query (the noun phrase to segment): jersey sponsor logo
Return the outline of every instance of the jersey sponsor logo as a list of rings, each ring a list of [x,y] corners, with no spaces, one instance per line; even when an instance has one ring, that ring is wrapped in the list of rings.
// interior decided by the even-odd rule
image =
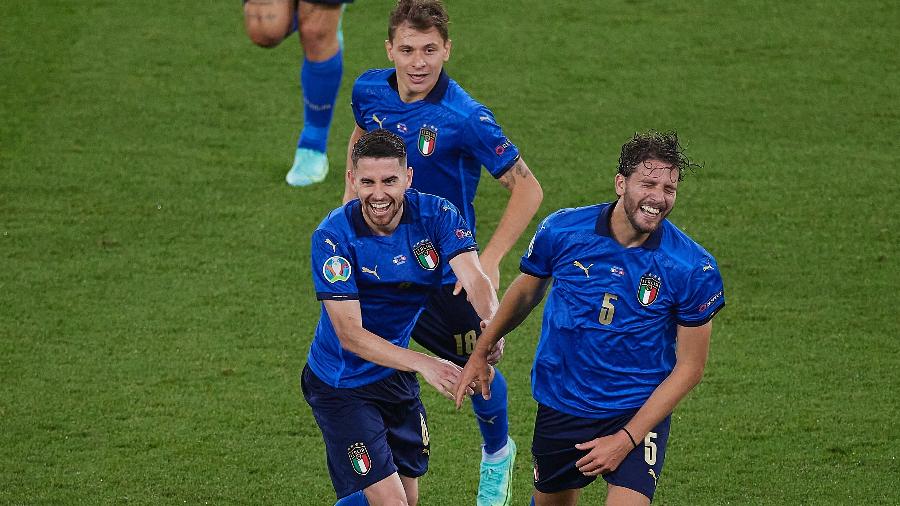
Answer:
[[[421,127],[417,144],[420,152],[423,156],[430,156],[435,150],[437,132],[427,127]]]
[[[364,273],[369,274],[374,276],[375,278],[380,280],[380,278],[377,272],[377,265],[373,268],[375,269],[370,269],[364,266],[361,267],[361,271]]]
[[[323,274],[328,282],[333,283],[340,281],[346,281],[350,276],[352,271],[351,266],[348,260],[340,256],[332,256],[325,261],[322,268]]]
[[[378,124],[379,128],[383,128],[383,123],[386,119],[386,116],[380,119],[377,116],[377,115],[373,113],[372,116],[373,121]]]
[[[439,255],[430,240],[424,239],[414,245],[413,251],[420,265],[425,269],[430,271],[435,269],[439,262]]]
[[[719,291],[714,295],[706,302],[698,306],[697,312],[701,313],[705,311],[716,301],[721,297],[723,292]]]
[[[404,134],[408,132],[408,128],[405,124],[401,123],[397,123],[399,124],[396,124],[396,128],[399,132],[404,133]]]
[[[610,269],[611,274],[612,274],[619,277],[624,276],[625,272],[623,268],[619,266],[611,266]]]
[[[472,237],[472,233],[470,230],[464,229],[455,229],[455,234],[458,239],[462,239],[468,237]]]
[[[649,306],[656,300],[661,286],[661,279],[659,276],[648,273],[641,277],[637,293],[637,297],[640,303],[644,306]]]
[[[331,246],[333,250],[333,252],[336,252],[336,244],[329,239],[329,238],[325,238],[325,243]]]
[[[401,265],[406,263],[407,259],[406,255],[400,254],[393,257],[392,261],[394,265]]]
[[[504,142],[495,148],[495,152],[497,156],[502,156],[506,149],[512,145],[511,141],[510,141],[506,138],[504,138]]]
[[[585,267],[581,262],[576,260],[572,264],[582,270],[585,274],[588,279],[589,277],[589,270],[594,264],[592,263]]]
[[[366,475],[371,470],[371,460],[366,447],[362,442],[352,444],[348,449],[348,455],[353,468],[356,473],[362,476]]]

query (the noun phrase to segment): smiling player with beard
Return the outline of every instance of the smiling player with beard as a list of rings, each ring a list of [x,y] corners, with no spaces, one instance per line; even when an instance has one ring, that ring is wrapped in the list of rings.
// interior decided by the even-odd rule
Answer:
[[[427,470],[430,448],[426,411],[420,400],[416,372],[445,397],[452,398],[461,367],[451,362],[408,349],[411,331],[431,292],[441,288],[443,266],[448,264],[464,286],[472,306],[483,321],[490,320],[498,304],[493,287],[478,261],[475,243],[467,224],[450,201],[411,189],[412,171],[406,164],[406,149],[401,138],[385,130],[376,130],[361,137],[353,148],[347,178],[357,198],[332,211],[313,233],[311,263],[317,299],[322,301],[322,310],[302,376],[302,390],[324,437],[329,471],[340,505],[383,504],[417,504],[419,479]]]
[[[535,505],[576,505],[582,489],[601,476],[607,483],[607,506],[649,505],[661,474],[668,439],[671,411],[703,377],[712,329],[712,319],[724,305],[723,284],[714,257],[666,219],[675,205],[677,190],[685,170],[693,166],[684,156],[676,134],[639,133],[622,147],[614,186],[618,199],[614,202],[557,211],[542,222],[520,264],[521,275],[510,285],[495,316],[481,337],[464,370],[459,385],[491,376],[485,359],[491,346],[521,323],[542,299],[551,283],[532,371],[532,393],[538,404],[533,441]],[[490,397],[490,383],[481,383],[482,396]],[[459,387],[456,394],[458,408],[467,390]]]

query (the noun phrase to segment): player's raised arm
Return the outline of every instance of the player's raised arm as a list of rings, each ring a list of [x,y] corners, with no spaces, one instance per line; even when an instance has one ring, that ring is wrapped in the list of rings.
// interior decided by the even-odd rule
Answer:
[[[516,328],[531,312],[541,301],[552,278],[541,278],[522,273],[518,276],[508,288],[493,319],[479,338],[473,351],[462,372],[455,394],[455,399],[457,408],[461,407],[463,399],[467,393],[466,388],[471,382],[476,381],[480,382],[482,394],[486,399],[490,399],[490,369],[487,359],[489,353],[498,340]]]
[[[352,154],[354,146],[361,136],[365,134],[365,131],[357,125],[355,125],[348,142],[345,176],[345,190],[341,202],[346,203],[358,197],[357,196],[352,186],[351,179],[346,174],[352,169]]]
[[[538,209],[543,199],[543,192],[540,184],[529,169],[524,160],[520,157],[498,180],[511,194],[498,225],[482,253],[480,259],[482,265],[495,287],[499,289],[499,265],[503,258],[511,249],[531,221]]]
[[[358,300],[323,300],[329,318],[342,347],[368,361],[387,367],[403,371],[413,371],[418,373],[441,394],[452,399],[456,384],[459,378],[460,368],[451,362],[395,345],[379,336],[363,328],[360,304]]]

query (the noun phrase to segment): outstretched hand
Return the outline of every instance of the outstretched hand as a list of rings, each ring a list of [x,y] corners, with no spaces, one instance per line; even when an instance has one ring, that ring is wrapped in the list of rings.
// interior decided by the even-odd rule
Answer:
[[[458,365],[446,360],[433,357],[429,357],[429,360],[425,364],[418,372],[422,375],[426,382],[436,389],[440,394],[452,400],[454,399],[454,393],[458,391],[457,387],[462,369]],[[473,391],[469,387],[468,391]]]
[[[476,388],[480,387],[480,391],[485,400],[490,399],[490,384],[494,375],[493,367],[489,365],[485,357],[477,355],[472,355],[462,370],[459,380],[457,384],[454,398],[457,409],[461,408],[463,400],[466,395],[472,395]]]

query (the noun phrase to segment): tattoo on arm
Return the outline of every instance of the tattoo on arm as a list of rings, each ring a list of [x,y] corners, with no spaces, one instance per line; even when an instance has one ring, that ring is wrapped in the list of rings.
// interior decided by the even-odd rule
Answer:
[[[516,184],[518,178],[524,179],[528,177],[531,173],[520,157],[515,163],[504,175],[499,178],[499,181],[507,190],[512,191]]]

